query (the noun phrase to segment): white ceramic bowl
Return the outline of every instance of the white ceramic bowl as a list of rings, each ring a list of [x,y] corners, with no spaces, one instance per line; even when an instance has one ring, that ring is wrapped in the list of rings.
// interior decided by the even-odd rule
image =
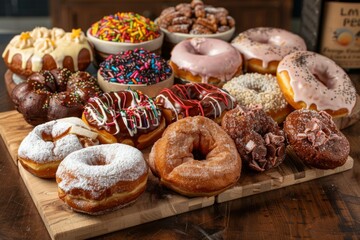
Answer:
[[[109,82],[104,79],[101,75],[99,69],[97,73],[98,83],[101,89],[105,92],[118,91],[125,90],[129,88],[140,91],[148,96],[152,98],[158,95],[163,88],[168,88],[172,86],[174,83],[174,71],[172,71],[172,75],[168,78],[165,80],[155,84],[150,85],[144,84],[124,84]]]
[[[151,40],[139,43],[133,43],[115,42],[102,40],[95,37],[90,34],[90,28],[89,28],[86,33],[88,40],[93,44],[95,51],[97,62],[99,63],[107,58],[109,55],[116,54],[122,51],[133,50],[139,48],[143,48],[146,50],[160,54],[163,41],[164,37],[164,33],[160,31],[160,35],[158,38]]]

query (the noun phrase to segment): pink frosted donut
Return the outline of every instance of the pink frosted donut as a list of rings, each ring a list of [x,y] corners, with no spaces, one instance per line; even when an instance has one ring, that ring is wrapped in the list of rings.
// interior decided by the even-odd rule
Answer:
[[[319,111],[325,111],[334,117],[342,116],[350,114],[356,102],[356,91],[351,80],[342,68],[338,66],[335,62],[328,58],[317,53],[306,51],[299,51],[288,55],[280,62],[277,71],[277,80],[285,98],[294,109],[311,109]]]
[[[306,45],[303,39],[299,36],[283,29],[263,27],[258,27],[247,30],[241,33],[232,41],[232,45],[240,51],[244,58],[245,70],[248,72],[256,72],[264,74],[267,73],[275,75],[278,63],[283,59],[283,57],[294,51],[306,50]]]
[[[194,82],[210,83],[215,85],[222,86],[225,82],[242,73],[242,59],[240,53],[228,43],[222,40],[209,38],[191,38],[193,39],[188,39],[181,42],[174,47],[171,53],[170,65],[172,66],[176,77],[180,78],[187,81]]]

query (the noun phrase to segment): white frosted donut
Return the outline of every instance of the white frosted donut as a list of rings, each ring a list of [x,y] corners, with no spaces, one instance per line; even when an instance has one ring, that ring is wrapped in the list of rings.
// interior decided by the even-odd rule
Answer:
[[[344,70],[333,61],[326,57],[316,53],[308,51],[299,51],[288,55],[280,62],[277,72],[277,77],[279,85],[287,101],[296,109],[310,109],[327,112],[334,117],[350,114],[356,102],[356,91],[351,80]]]
[[[241,33],[235,38],[232,41],[232,45],[240,51],[244,58],[245,64],[245,68],[247,72],[254,72],[276,74],[276,68],[279,62],[285,56],[294,51],[306,50],[306,45],[303,39],[299,36],[288,31],[282,29],[266,27],[258,27],[249,29]]]
[[[100,214],[126,205],[136,200],[139,195],[145,190],[148,176],[148,168],[141,152],[136,148],[123,144],[116,143],[95,146],[87,148],[74,152],[66,157],[60,164],[56,174],[56,180],[58,184],[58,193],[60,198],[74,210],[90,214]]]
[[[242,71],[242,59],[240,53],[228,43],[222,40],[209,38],[193,38],[182,41],[172,49],[170,63],[174,70],[176,76],[185,80],[193,82],[213,83],[217,85],[221,85],[236,75],[240,74]]]
[[[20,162],[26,170],[39,177],[48,178],[54,178],[58,165],[67,155],[88,145],[98,144],[97,135],[96,133],[91,131],[79,118],[71,117],[52,121],[36,126],[23,140],[20,144],[18,151],[18,158]]]
[[[239,77],[234,78],[225,84],[223,87],[226,90],[236,99],[237,103],[243,106],[249,107],[252,105],[261,105],[264,111],[273,118],[276,122],[282,122],[285,118],[291,111],[291,110],[280,89],[275,76],[269,74],[247,73],[248,74],[237,76]]]

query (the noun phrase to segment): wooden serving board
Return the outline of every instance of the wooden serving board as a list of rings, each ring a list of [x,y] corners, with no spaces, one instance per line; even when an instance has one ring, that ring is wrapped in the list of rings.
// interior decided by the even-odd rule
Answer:
[[[306,166],[289,151],[289,153],[284,162],[278,167],[264,173],[257,173],[246,171],[243,172],[239,181],[235,186],[215,197],[205,198],[189,198],[181,196],[160,186],[157,179],[150,173],[147,189],[134,204],[125,208],[100,216],[89,216],[85,214],[75,213],[64,204],[57,196],[57,186],[54,180],[47,180],[38,178],[29,173],[19,163],[18,166],[20,174],[47,228],[52,239],[82,239],[96,236],[148,222],[209,206],[216,202],[223,202],[291,185],[347,170],[353,168],[353,160],[350,156],[344,166],[331,170],[322,170],[310,168]],[[15,164],[17,164],[17,151],[20,143],[25,136],[32,130],[32,126],[28,125],[24,120],[21,114],[15,111],[6,112],[0,113],[0,133],[12,157]],[[143,154],[147,159],[150,149],[146,149]]]

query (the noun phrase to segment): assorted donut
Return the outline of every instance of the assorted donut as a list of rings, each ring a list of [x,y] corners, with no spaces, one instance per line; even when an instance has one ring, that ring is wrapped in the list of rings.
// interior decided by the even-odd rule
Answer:
[[[207,36],[235,28],[235,22],[226,9],[207,5],[200,0],[193,1],[164,9],[156,21],[150,22],[145,18],[135,13],[118,13],[107,17],[92,25],[89,31],[100,40],[127,43],[149,41],[160,36],[160,30],[165,28],[168,32],[201,35],[181,41],[173,47],[169,60],[143,48],[129,49],[109,56],[98,65],[97,76],[85,71],[95,54],[81,30],[75,28],[70,34],[61,29],[37,28],[14,37],[4,51],[2,56],[11,74],[24,80],[15,86],[11,92],[11,97],[16,109],[34,129],[22,140],[18,150],[18,160],[25,169],[37,177],[56,179],[59,198],[74,211],[95,215],[105,213],[131,204],[146,190],[149,173],[157,177],[160,184],[175,192],[188,197],[205,196],[214,196],[237,184],[243,171],[259,173],[275,168],[284,162],[289,151],[295,155],[306,165],[322,169],[331,169],[344,165],[350,152],[350,143],[333,122],[333,118],[350,115],[356,103],[356,90],[346,72],[328,58],[307,50],[302,37],[282,29],[260,27],[242,32],[230,42]],[[135,33],[127,30],[138,23],[140,30]],[[151,36],[140,29],[152,25]],[[120,32],[114,28],[125,19]],[[149,157],[144,158],[143,150],[150,152]],[[109,35],[108,28],[114,33]],[[156,89],[149,88],[156,85]]]

